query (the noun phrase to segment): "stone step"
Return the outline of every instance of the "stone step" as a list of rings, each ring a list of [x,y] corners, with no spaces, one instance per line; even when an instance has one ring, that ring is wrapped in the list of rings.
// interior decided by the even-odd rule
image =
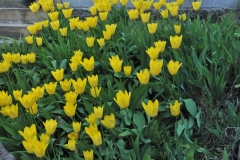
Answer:
[[[2,36],[14,38],[18,38],[23,37],[27,35],[29,35],[29,33],[26,28],[28,26],[32,24],[13,23],[0,23],[0,36]]]
[[[25,23],[31,23],[39,21],[36,14],[30,11],[30,9],[26,8],[0,8],[0,22],[13,21]],[[40,17],[40,20],[47,17],[46,13],[41,10],[41,11],[38,12],[38,17]]]
[[[3,8],[26,8],[26,6],[25,6],[18,1],[20,0],[0,0],[0,7]]]

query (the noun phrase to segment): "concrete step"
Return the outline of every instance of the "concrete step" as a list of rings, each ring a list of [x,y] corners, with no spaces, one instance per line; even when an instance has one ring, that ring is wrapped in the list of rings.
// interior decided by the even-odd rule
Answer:
[[[0,7],[3,8],[26,8],[26,6],[25,6],[18,1],[20,0],[0,0]]]
[[[32,24],[13,23],[0,23],[0,36],[4,36],[14,38],[18,38],[23,37],[29,35],[31,34],[27,31],[26,27]]]
[[[0,8],[0,22],[13,21],[25,23],[31,23],[36,22],[42,20],[42,19],[47,17],[46,13],[42,11],[42,10],[38,12],[38,18],[39,16],[40,20],[38,20],[37,15],[34,13],[29,10],[31,9],[25,8]]]

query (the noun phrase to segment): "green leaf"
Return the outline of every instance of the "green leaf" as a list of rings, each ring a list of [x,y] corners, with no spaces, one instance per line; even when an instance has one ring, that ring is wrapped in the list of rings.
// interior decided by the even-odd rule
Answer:
[[[223,159],[221,160],[229,160],[229,157],[225,147],[224,150]]]
[[[208,130],[216,136],[217,136],[219,140],[223,141],[223,139],[219,132],[215,129],[207,127],[206,127]]]
[[[194,160],[194,155],[197,143],[197,140],[195,140],[190,146],[190,148],[184,160]]]
[[[195,102],[191,99],[185,99],[183,100],[188,111],[193,117],[195,117],[197,113],[197,110]]]
[[[178,125],[177,128],[177,132],[178,136],[180,136],[182,132],[185,128],[186,127],[182,125]]]
[[[198,112],[196,116],[194,117],[196,118],[198,127],[200,128],[200,125],[201,121],[200,120],[201,112]]]
[[[131,106],[130,106],[132,110],[137,109],[141,109],[142,107],[142,105],[141,104],[143,99],[146,98],[148,91],[148,86],[146,85],[141,85],[136,89],[134,90],[131,96]]]
[[[137,129],[141,131],[144,127],[145,125],[145,117],[144,117],[142,112],[138,111],[136,111],[133,115],[133,123],[139,128]]]
[[[57,66],[57,62],[58,61],[55,60],[51,61],[54,71],[55,69],[56,71]]]
[[[67,61],[67,59],[63,59],[60,64],[60,68],[66,69]]]

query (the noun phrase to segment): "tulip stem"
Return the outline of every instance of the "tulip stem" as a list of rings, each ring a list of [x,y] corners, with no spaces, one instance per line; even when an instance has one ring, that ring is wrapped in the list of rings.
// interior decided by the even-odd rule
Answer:
[[[126,113],[132,124],[136,129],[138,133],[140,133],[137,127],[133,122],[129,115],[128,109],[125,109]]]

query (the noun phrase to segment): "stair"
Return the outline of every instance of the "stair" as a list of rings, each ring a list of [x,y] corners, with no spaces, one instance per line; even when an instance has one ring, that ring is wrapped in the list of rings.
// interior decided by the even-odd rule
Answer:
[[[20,37],[24,37],[27,35],[29,35],[29,33],[26,28],[28,26],[34,23],[35,22],[39,21],[36,16],[34,12],[33,14],[30,9],[20,3],[19,0],[0,0],[0,45],[3,44],[3,40],[1,40],[1,36],[8,37],[15,39],[19,39]],[[38,13],[40,16],[41,17],[46,17],[46,15],[41,9]]]

